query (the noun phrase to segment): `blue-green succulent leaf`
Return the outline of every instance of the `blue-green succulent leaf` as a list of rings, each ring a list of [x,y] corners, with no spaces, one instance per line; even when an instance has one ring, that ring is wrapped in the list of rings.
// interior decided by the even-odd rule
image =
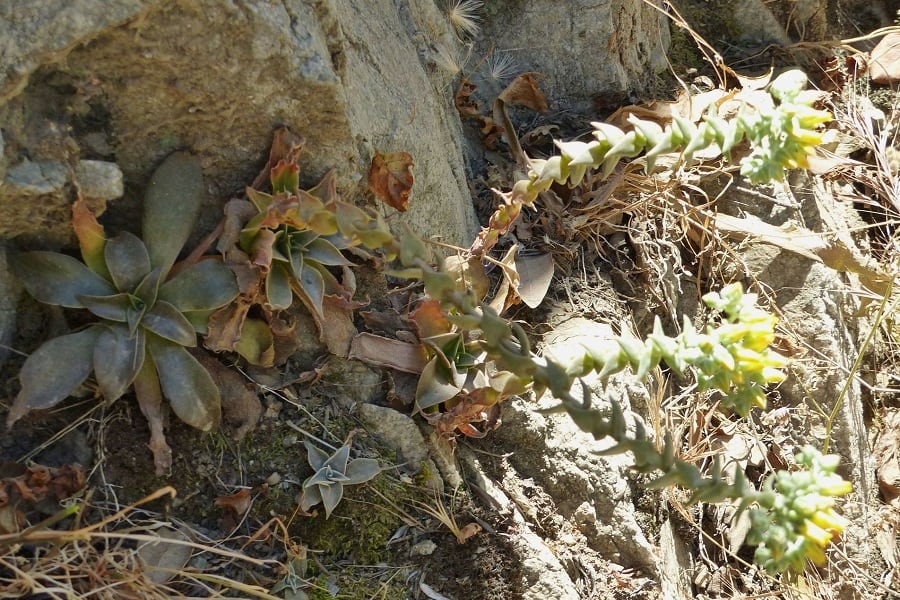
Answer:
[[[266,277],[266,298],[270,308],[274,310],[282,310],[287,308],[293,303],[293,294],[290,283],[290,275],[285,267],[280,264],[274,263]]]
[[[147,274],[134,291],[134,295],[139,298],[148,306],[153,305],[156,301],[161,282],[164,274],[163,270],[159,266]]]
[[[323,265],[334,266],[351,266],[353,263],[345,258],[337,248],[329,242],[321,238],[319,238],[310,242],[306,248],[306,256],[311,259],[318,262]]]
[[[10,426],[31,410],[53,407],[68,396],[87,379],[93,367],[93,348],[103,328],[94,326],[82,331],[54,338],[46,342],[31,354],[25,362],[19,374],[21,389],[9,411],[6,426]]]
[[[370,480],[380,473],[381,469],[376,459],[358,458],[349,462],[346,471],[347,480],[344,484],[349,485],[362,483]]]
[[[307,440],[304,443],[307,453],[308,461],[311,467],[316,471],[320,470],[328,459],[328,455],[316,446]]]
[[[90,269],[83,263],[72,257],[54,252],[36,251],[14,255],[10,262],[11,270],[19,278],[30,295],[40,302],[72,308],[84,307],[78,299],[79,295],[98,296],[112,295],[116,293],[113,285]]]
[[[121,292],[132,292],[151,271],[150,258],[147,249],[142,241],[136,236],[128,232],[124,232],[108,240],[105,246],[104,255],[107,267],[117,289]]]
[[[131,337],[126,326],[114,326],[104,327],[94,346],[93,355],[94,371],[100,391],[106,400],[111,402],[123,395],[131,385],[135,377],[143,364],[145,356],[145,337],[142,331],[138,329],[137,336]]]
[[[203,431],[210,431],[219,426],[221,419],[221,400],[218,388],[205,368],[181,346],[152,334],[147,334],[147,345],[156,367],[163,395],[167,398],[175,414],[184,422]]]
[[[317,486],[322,497],[322,503],[326,512],[326,518],[330,517],[331,512],[336,508],[343,496],[343,485],[334,485],[330,486]]]
[[[144,202],[143,219],[143,239],[149,253],[150,261],[154,268],[161,267],[162,274],[167,274],[171,268],[194,227],[205,192],[205,187],[199,162],[196,158],[185,152],[176,152],[167,157],[154,173],[148,185]]]
[[[219,260],[212,259],[200,261],[183,270],[176,276],[162,285],[157,298],[171,304],[181,311],[207,311],[226,305],[237,297],[239,291],[235,277],[232,271]]]
[[[141,321],[143,327],[159,336],[183,346],[193,347],[197,345],[197,337],[193,324],[176,308],[167,302],[159,301],[145,312]]]
[[[304,512],[308,512],[310,508],[322,502],[322,498],[319,486],[313,486],[305,487],[305,485],[300,500],[300,507]]]
[[[343,474],[346,470],[350,452],[350,444],[344,444],[333,454],[326,460],[323,466],[330,468]]]
[[[315,312],[319,319],[324,318],[323,299],[324,301],[324,289],[325,283],[322,274],[317,270],[313,268],[304,268],[299,279],[299,286],[295,287],[308,309]]]
[[[102,319],[123,323],[127,321],[128,311],[134,308],[133,303],[134,297],[127,293],[120,293],[111,295],[97,296],[79,295],[78,299],[86,309],[96,316]]]

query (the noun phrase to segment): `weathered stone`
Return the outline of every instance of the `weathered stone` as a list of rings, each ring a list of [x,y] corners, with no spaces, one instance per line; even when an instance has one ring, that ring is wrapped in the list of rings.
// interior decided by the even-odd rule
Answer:
[[[490,2],[485,7],[484,37],[498,51],[508,52],[522,71],[536,71],[542,74],[541,86],[553,106],[562,102],[568,109],[577,104],[588,108],[596,97],[605,95],[620,96],[646,87],[652,80],[651,74],[659,73],[667,67],[665,54],[669,44],[669,31],[666,17],[647,3],[614,1],[576,0],[563,3],[540,0],[527,0],[519,2]]]
[[[424,14],[431,20],[441,17],[431,0],[414,0],[400,13],[390,0],[371,2],[290,0],[276,5],[254,0],[224,3],[210,0],[174,2],[118,2],[100,17],[97,13],[104,3],[84,0],[70,4],[78,15],[74,29],[61,35],[62,20],[49,2],[31,2],[26,12],[9,14],[4,24],[18,40],[28,32],[41,34],[25,45],[4,47],[18,78],[4,87],[7,106],[0,105],[0,117],[16,151],[40,159],[57,158],[74,165],[80,148],[97,151],[97,138],[109,141],[115,159],[131,188],[139,190],[160,158],[176,149],[187,148],[200,157],[213,198],[221,203],[252,180],[266,154],[274,126],[286,125],[307,140],[302,159],[304,184],[314,184],[328,168],[337,168],[341,191],[352,199],[369,198],[365,176],[375,150],[410,152],[417,164],[409,212],[399,218],[421,233],[438,236],[449,242],[467,244],[476,227],[465,177],[457,116],[446,94],[436,94],[417,51],[415,22]],[[138,193],[106,220],[114,227],[127,228],[137,211]],[[65,144],[33,133],[38,121],[41,129],[56,129]],[[201,216],[201,226],[210,230],[219,217],[217,210],[207,210]]]
[[[67,170],[66,165],[59,161],[53,160],[33,162],[26,160],[9,169],[4,183],[10,192],[26,196],[34,196],[59,193],[63,190],[67,179]]]
[[[443,483],[438,475],[437,470],[433,462],[429,459],[424,437],[413,419],[408,416],[389,408],[367,403],[363,403],[358,406],[358,415],[368,431],[376,435],[399,454],[400,468],[414,474],[419,474],[425,466],[429,475],[428,485],[438,490],[443,488]]]
[[[72,46],[85,40],[105,28],[133,17],[152,2],[144,0],[50,0],[42,2],[27,0],[9,0],[0,4],[0,65],[4,65],[0,73],[0,103],[19,92],[27,82],[28,77],[39,65],[61,59]]]
[[[60,245],[74,242],[74,234],[69,223],[70,213],[67,187],[68,169],[66,164],[57,160],[33,161],[25,160],[8,169],[5,178],[0,186],[0,238],[7,239],[18,236],[25,236],[49,245]]]
[[[82,160],[75,166],[75,182],[84,198],[106,201],[120,198],[124,192],[123,174],[115,163],[92,160]]]
[[[597,453],[613,445],[612,439],[594,440],[591,435],[579,429],[567,415],[539,415],[534,409],[549,408],[558,402],[546,395],[536,404],[515,400],[504,403],[503,417],[504,425],[495,435],[510,446],[522,448],[509,460],[522,478],[533,477],[556,503],[556,512],[572,522],[587,538],[588,545],[608,560],[622,564],[638,565],[652,572],[657,570],[655,550],[635,518],[634,502],[629,485],[631,458],[627,455],[602,456]],[[613,332],[609,325],[574,316],[561,323],[544,338],[544,353],[560,361],[589,345],[613,338]],[[600,407],[611,398],[615,398],[633,421],[636,416],[629,412],[630,396],[648,396],[647,390],[627,375],[613,376],[605,386],[591,373],[581,380],[595,392],[594,405]],[[645,397],[638,404],[648,403]]]

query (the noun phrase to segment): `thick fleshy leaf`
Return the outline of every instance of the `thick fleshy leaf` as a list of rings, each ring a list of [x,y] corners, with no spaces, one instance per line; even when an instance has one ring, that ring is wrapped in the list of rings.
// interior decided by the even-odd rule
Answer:
[[[322,502],[326,512],[326,518],[330,517],[331,512],[336,508],[343,496],[343,485],[334,485],[330,486],[317,486],[322,497]]]
[[[460,392],[463,384],[457,385],[439,374],[437,367],[438,358],[434,357],[424,368],[416,390],[416,403],[418,410],[426,410],[454,397]]]
[[[127,293],[121,293],[105,296],[93,296],[79,295],[78,299],[86,309],[99,318],[123,323],[127,321],[129,309],[136,309],[134,302],[135,298]]]
[[[344,485],[350,485],[362,483],[370,480],[380,473],[381,469],[376,459],[359,458],[351,461],[347,464],[346,475],[348,480]]]
[[[151,271],[150,258],[144,243],[136,236],[126,231],[107,241],[104,254],[107,266],[116,288],[123,292],[132,292]]]
[[[57,253],[42,251],[34,251],[15,255],[11,258],[10,265],[14,274],[21,280],[28,293],[40,302],[72,308],[83,308],[77,297],[81,295],[96,296],[107,296],[117,293],[112,284],[90,269],[83,263],[72,257]]]
[[[350,452],[350,444],[344,444],[326,460],[323,466],[328,467],[343,474],[346,470]]]
[[[270,308],[274,310],[282,310],[287,308],[293,303],[293,294],[290,283],[290,276],[286,268],[280,264],[275,264],[266,277],[266,299]]]
[[[163,284],[159,290],[158,299],[170,303],[182,312],[191,311],[207,311],[226,305],[237,297],[239,291],[233,272],[218,259],[200,261],[180,272],[177,276]]]
[[[106,241],[105,232],[93,213],[87,206],[83,199],[79,197],[72,205],[72,225],[79,242],[82,257],[87,266],[96,273],[105,279],[111,279],[104,258],[104,252]]]
[[[167,157],[151,177],[145,196],[143,212],[143,236],[153,267],[161,267],[162,273],[168,273],[189,236],[196,221],[205,192],[205,187],[199,162],[196,158],[185,152],[176,152]]]
[[[326,468],[318,471],[310,478],[304,482],[304,486],[311,486],[316,485],[323,486],[338,485],[342,484],[348,480],[345,474]]]
[[[260,319],[246,319],[243,324],[238,342],[233,345],[233,349],[237,352],[251,364],[264,367],[269,367],[273,366],[275,355],[273,331],[267,323]]]
[[[156,302],[161,282],[165,273],[161,268],[157,267],[146,276],[135,289],[134,295],[141,299],[147,306],[151,306]]]
[[[323,319],[323,314],[324,280],[319,271],[314,268],[309,267],[303,269],[296,289],[306,305],[310,310],[315,312],[319,319]]]
[[[131,385],[144,362],[145,354],[145,336],[139,329],[136,336],[130,337],[127,327],[121,326],[111,326],[104,329],[95,343],[93,353],[94,371],[100,391],[106,400],[111,402],[119,398]]]
[[[247,187],[245,191],[246,191],[247,196],[253,204],[259,213],[264,213],[272,203],[273,199],[272,195],[256,190],[251,187]]]
[[[24,364],[20,372],[21,389],[8,413],[7,426],[11,426],[31,410],[49,408],[57,404],[83,383],[90,374],[93,367],[93,348],[103,328],[95,326],[79,332],[54,338],[46,342],[30,355]]]
[[[140,326],[143,316],[147,309],[146,303],[136,307],[129,307],[126,311],[126,322],[130,336],[132,337],[136,336],[137,331]]]
[[[169,402],[176,415],[184,422],[203,431],[210,431],[219,426],[221,419],[221,400],[218,388],[205,368],[182,347],[150,333],[147,337],[147,345],[155,363],[163,395]]]
[[[316,261],[324,265],[335,266],[349,266],[353,264],[343,256],[339,250],[329,242],[322,238],[318,238],[310,242],[306,247],[306,257]]]
[[[160,301],[146,311],[141,321],[143,327],[159,336],[183,346],[193,347],[197,345],[197,337],[193,326],[177,308],[167,302]]]
[[[194,328],[195,332],[201,335],[207,335],[208,331],[208,324],[210,316],[216,311],[213,310],[208,310],[204,311],[186,311],[182,312],[183,316],[191,323]]]
[[[307,458],[310,465],[315,471],[319,471],[328,459],[328,455],[316,446],[307,440],[308,441],[304,441],[304,445],[307,451]]]
[[[310,508],[322,502],[322,497],[320,491],[319,486],[313,486],[304,488],[299,502],[301,510],[308,512]]]

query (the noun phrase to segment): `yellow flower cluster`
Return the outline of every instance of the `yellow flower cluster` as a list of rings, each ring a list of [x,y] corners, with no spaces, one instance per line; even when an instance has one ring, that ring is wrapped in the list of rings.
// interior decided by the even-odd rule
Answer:
[[[682,334],[677,338],[678,350],[667,364],[679,371],[683,370],[682,364],[688,364],[697,369],[698,383],[701,389],[717,389],[724,394],[723,403],[744,417],[754,405],[764,410],[767,401],[762,386],[782,381],[786,375],[780,370],[787,362],[785,358],[769,348],[775,337],[774,329],[778,319],[756,305],[757,294],[744,294],[741,284],[731,284],[720,291],[704,295],[703,300],[711,308],[724,312],[727,320],[717,326],[708,326],[706,333],[700,334],[686,319]]]
[[[748,544],[759,544],[755,554],[755,561],[771,573],[780,573],[789,569],[797,573],[802,572],[807,559],[817,564],[825,563],[825,549],[835,536],[839,536],[850,523],[834,511],[835,498],[851,492],[851,484],[835,473],[839,460],[837,455],[823,455],[813,447],[805,446],[796,457],[798,464],[806,468],[796,472],[780,471],[767,480],[756,500],[761,508],[750,510],[751,530],[747,539]]]

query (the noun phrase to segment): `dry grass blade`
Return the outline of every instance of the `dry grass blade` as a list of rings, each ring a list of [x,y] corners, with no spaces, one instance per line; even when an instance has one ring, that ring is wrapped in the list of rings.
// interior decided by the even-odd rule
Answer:
[[[165,487],[89,525],[80,525],[82,519],[100,509],[85,500],[67,507],[45,520],[21,531],[0,536],[0,597],[92,598],[109,599],[158,599],[194,595],[201,590],[204,597],[222,597],[237,594],[242,597],[276,599],[265,588],[211,572],[209,565],[201,572],[184,560],[175,562],[174,567],[146,564],[140,550],[142,546],[162,543],[187,549],[189,555],[205,555],[208,562],[239,571],[242,565],[257,572],[279,566],[277,561],[254,558],[223,546],[221,542],[192,541],[186,538],[164,537],[152,532],[165,523],[157,519],[139,522],[132,521],[140,506],[176,494],[173,488]],[[49,529],[53,525],[66,522],[72,515],[77,517],[69,529]]]
[[[452,510],[448,510],[437,493],[434,494],[434,505],[416,501],[412,501],[414,506],[433,517],[446,527],[456,537],[458,544],[463,544],[471,537],[480,531],[481,527],[477,523],[473,523],[460,527],[453,514]]]

